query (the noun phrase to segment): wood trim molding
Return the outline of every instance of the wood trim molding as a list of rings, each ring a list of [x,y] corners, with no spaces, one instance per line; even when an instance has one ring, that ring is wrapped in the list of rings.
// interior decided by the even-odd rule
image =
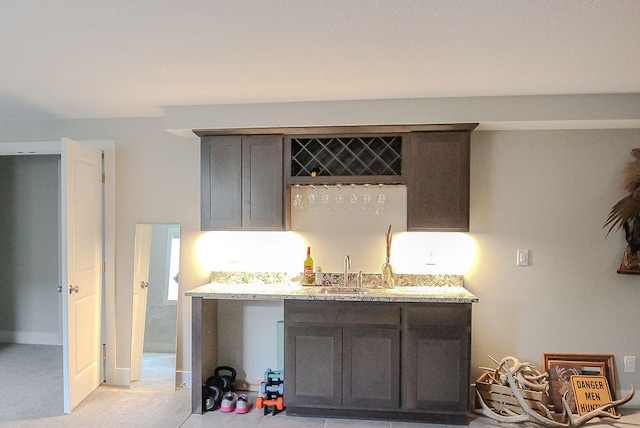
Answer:
[[[478,125],[478,123],[455,123],[451,124],[426,124],[404,125],[399,124],[393,125],[339,126],[283,127],[245,128],[205,129],[194,129],[193,133],[199,137],[210,136],[233,135],[303,135],[312,134],[316,135],[331,134],[349,134],[360,133],[364,134],[381,133],[399,133],[414,132],[437,131],[473,131]]]

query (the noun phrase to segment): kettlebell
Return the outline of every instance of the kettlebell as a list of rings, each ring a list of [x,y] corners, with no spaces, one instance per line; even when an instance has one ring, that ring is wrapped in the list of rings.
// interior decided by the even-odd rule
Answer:
[[[203,401],[202,407],[204,411],[215,410],[220,406],[224,393],[222,388],[220,379],[216,376],[210,376],[205,383],[203,387],[202,397]]]
[[[214,377],[217,377],[219,379],[221,388],[224,390],[222,392],[235,391],[236,370],[231,367],[227,366],[218,366],[214,371]],[[221,372],[229,372],[229,375],[221,374]]]

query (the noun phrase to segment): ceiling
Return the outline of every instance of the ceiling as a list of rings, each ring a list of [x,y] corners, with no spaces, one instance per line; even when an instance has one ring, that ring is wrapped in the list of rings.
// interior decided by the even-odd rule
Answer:
[[[571,94],[640,93],[640,1],[631,0],[245,0],[0,0],[0,121],[87,118],[162,116],[164,106],[176,106],[297,101]]]

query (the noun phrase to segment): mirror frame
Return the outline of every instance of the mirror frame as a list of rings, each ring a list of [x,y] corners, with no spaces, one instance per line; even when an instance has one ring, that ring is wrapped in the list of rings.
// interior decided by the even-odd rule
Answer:
[[[154,284],[162,289],[160,299],[155,292],[153,301],[162,300],[159,307],[169,306],[174,308],[173,327],[174,331],[173,344],[166,348],[172,347],[174,359],[173,376],[173,390],[178,389],[177,356],[177,340],[178,308],[181,303],[178,280],[178,287],[177,300],[169,300],[167,296],[170,279],[170,266],[172,239],[177,235],[181,239],[181,225],[177,223],[138,223],[135,228],[134,243],[134,256],[132,286],[132,305],[130,329],[131,336],[129,361],[130,367],[129,388],[138,389],[165,391],[171,389],[167,387],[159,387],[150,382],[145,382],[143,377],[142,360],[144,353],[144,339],[148,326],[146,321],[154,318],[148,316],[147,311],[150,302],[148,298],[149,286],[154,291]],[[140,356],[137,368],[134,359],[138,352]],[[178,263],[180,262],[180,250],[175,257]],[[143,308],[143,312],[135,308]],[[158,267],[161,262],[162,268]],[[157,234],[162,231],[162,235]]]

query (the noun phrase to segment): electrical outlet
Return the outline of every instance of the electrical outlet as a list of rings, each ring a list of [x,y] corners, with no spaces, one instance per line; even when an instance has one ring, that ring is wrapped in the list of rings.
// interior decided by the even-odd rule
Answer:
[[[636,356],[624,356],[624,372],[629,373],[634,373],[636,370]]]

